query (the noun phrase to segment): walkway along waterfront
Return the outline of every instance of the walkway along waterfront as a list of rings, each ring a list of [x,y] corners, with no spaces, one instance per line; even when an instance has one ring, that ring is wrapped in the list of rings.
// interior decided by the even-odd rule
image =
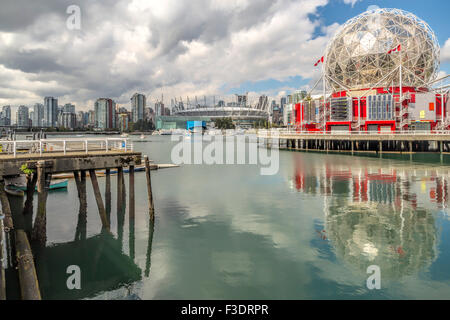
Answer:
[[[4,219],[0,221],[0,241],[5,233],[0,252],[3,254],[3,245],[5,241],[15,242],[15,248],[18,270],[22,299],[31,300],[37,300],[41,298],[30,241],[44,248],[47,240],[46,229],[47,222],[46,207],[47,197],[52,175],[56,174],[72,172],[74,176],[78,192],[80,211],[87,208],[86,186],[86,176],[89,174],[104,232],[110,233],[110,218],[105,207],[111,207],[111,170],[117,170],[117,197],[118,211],[124,202],[125,186],[123,173],[125,167],[129,167],[129,209],[130,219],[134,218],[135,199],[134,172],[135,166],[140,165],[144,161],[148,194],[149,208],[149,217],[152,225],[154,221],[154,208],[152,192],[150,169],[150,161],[147,156],[142,157],[142,153],[133,151],[133,146],[128,143],[127,139],[118,139],[104,138],[102,139],[82,139],[11,141],[1,142],[5,144],[10,144],[9,148],[2,148],[8,152],[0,154],[0,197]],[[5,189],[5,179],[27,173],[27,181],[26,200],[22,216],[18,218],[13,217],[9,201]],[[37,185],[38,200],[37,211],[31,232],[26,233],[22,220],[25,216],[33,216],[33,196]],[[97,178],[96,170],[106,170],[106,180],[105,201],[103,201]],[[6,286],[3,262],[4,257],[0,256],[2,260],[0,278],[0,299],[6,299],[5,290]]]
[[[373,152],[377,153],[390,152],[406,153],[423,152],[431,152],[450,153],[450,131],[412,131],[390,132],[342,132],[338,131],[332,132],[304,132],[293,130],[260,130],[258,133],[258,140],[268,147],[273,147],[273,143],[278,143],[278,147],[282,149],[308,150],[325,151],[338,151],[355,153],[358,152]]]

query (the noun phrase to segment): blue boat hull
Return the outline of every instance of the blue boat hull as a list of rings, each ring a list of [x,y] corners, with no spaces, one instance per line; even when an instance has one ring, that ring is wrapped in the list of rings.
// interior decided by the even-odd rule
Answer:
[[[50,190],[64,189],[67,188],[68,184],[68,179],[67,179],[54,183],[50,184],[49,189]],[[20,186],[12,185],[8,185],[8,188],[15,189],[19,190],[26,191],[26,186]],[[36,191],[37,189],[37,185],[35,189]]]

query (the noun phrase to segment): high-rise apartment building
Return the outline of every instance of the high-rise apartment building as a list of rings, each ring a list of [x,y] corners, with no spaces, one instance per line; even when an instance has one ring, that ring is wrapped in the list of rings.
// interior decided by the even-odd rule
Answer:
[[[111,129],[116,128],[116,118],[115,114],[116,110],[116,106],[115,102],[111,99],[105,98],[99,98],[95,103],[95,107],[94,111],[95,113],[95,127],[101,129]]]
[[[30,123],[29,120],[29,111],[28,107],[22,105],[18,107],[16,115],[16,122],[18,127],[28,127]]]
[[[69,104],[65,104],[62,109],[63,109],[62,111],[64,112],[75,113],[75,105],[68,103]]]
[[[60,117],[60,123],[61,127],[68,129],[72,129],[76,128],[76,114],[72,112],[63,112]]]
[[[57,126],[58,114],[58,101],[56,98],[50,97],[45,97],[44,100],[44,114],[42,122],[42,126],[47,127],[55,127]]]
[[[11,107],[8,105],[4,106],[2,108],[0,119],[0,124],[6,126],[10,126],[11,124]]]
[[[32,126],[35,127],[41,127],[43,126],[44,110],[44,105],[40,103],[36,103],[33,107],[33,116],[31,117],[32,121]]]
[[[132,96],[131,100],[132,120],[133,122],[137,122],[139,120],[143,120],[144,118],[144,111],[146,107],[146,96],[142,94],[136,93]]]

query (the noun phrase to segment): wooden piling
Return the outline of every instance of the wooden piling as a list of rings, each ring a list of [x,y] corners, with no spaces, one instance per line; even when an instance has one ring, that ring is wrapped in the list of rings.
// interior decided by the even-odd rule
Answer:
[[[124,187],[123,178],[123,167],[118,167],[117,170],[118,171],[117,178],[117,211],[119,212],[123,206],[123,185]]]
[[[105,191],[105,204],[106,214],[109,222],[111,221],[110,217],[111,211],[111,182],[110,169],[106,169],[105,174],[106,172]]]
[[[135,167],[133,166],[129,166],[129,215],[130,219],[134,219],[135,215],[135,193],[134,176],[134,171]]]
[[[151,178],[150,162],[149,161],[148,156],[144,156],[145,170],[146,174],[147,186],[148,195],[149,207],[149,213],[151,222],[154,223],[155,219],[154,211],[154,207],[152,191]]]
[[[80,189],[81,193],[80,202],[86,210],[87,208],[87,202],[86,183],[86,171],[82,170],[80,173]]]
[[[108,231],[110,231],[110,225],[106,215],[106,211],[103,202],[101,194],[98,183],[96,174],[94,169],[90,169],[89,172],[90,177],[96,200],[99,213],[102,223],[103,227]]]
[[[33,198],[36,186],[37,180],[37,173],[34,173],[34,174],[26,176],[27,182],[26,199],[23,210],[23,214],[26,215],[32,215],[33,213]]]
[[[14,228],[11,211],[10,205],[5,190],[5,183],[3,177],[1,177],[0,182],[0,199],[4,216],[4,227],[6,232],[8,232]]]
[[[153,238],[154,230],[154,223],[151,221],[150,220],[149,227],[148,242],[147,246],[146,261],[145,266],[146,264],[144,275],[145,273],[145,277],[149,277],[151,266],[151,255]]]
[[[3,267],[3,247],[4,249],[3,243],[4,239],[3,238],[3,220],[0,220],[0,301],[2,300],[6,300],[6,286],[5,271]]]
[[[26,233],[22,230],[16,230],[15,235],[15,240],[16,254],[18,269],[19,279],[21,290],[21,295],[23,300],[41,300],[41,295],[32,253],[31,249]]]
[[[79,199],[81,195],[80,186],[80,179],[79,172],[77,171],[73,171],[74,179],[76,183],[77,191]]]
[[[49,187],[51,179],[51,174],[47,174],[45,171],[45,161],[38,161],[37,166],[37,174],[38,208],[34,223],[31,237],[33,241],[37,241],[41,245],[45,246],[46,242],[46,204],[48,192]]]
[[[74,176],[78,192],[79,202],[79,214],[76,231],[75,236],[75,240],[81,240],[86,239],[86,235],[87,213],[87,205],[86,182],[86,171],[82,170],[84,171],[77,172],[79,171],[74,171]]]
[[[135,254],[135,188],[134,181],[135,176],[134,171],[135,173],[135,167],[133,166],[129,166],[129,253],[130,257],[134,262]]]

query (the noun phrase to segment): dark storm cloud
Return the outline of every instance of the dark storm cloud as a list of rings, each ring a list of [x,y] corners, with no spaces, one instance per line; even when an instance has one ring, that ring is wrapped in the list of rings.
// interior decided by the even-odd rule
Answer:
[[[40,50],[9,51],[0,53],[0,60],[4,66],[10,69],[16,69],[28,73],[53,72],[67,72],[71,70],[67,66],[59,64],[55,59],[58,59],[55,55],[50,52],[46,50],[38,49]]]

